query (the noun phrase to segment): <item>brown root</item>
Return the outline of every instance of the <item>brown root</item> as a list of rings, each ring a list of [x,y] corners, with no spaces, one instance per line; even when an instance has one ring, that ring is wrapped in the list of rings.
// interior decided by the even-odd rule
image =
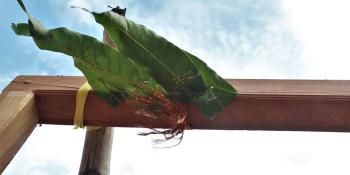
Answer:
[[[128,100],[128,104],[135,108],[135,112],[136,116],[141,120],[137,121],[144,127],[151,129],[150,132],[141,133],[138,135],[146,136],[151,135],[155,135],[159,134],[164,136],[164,140],[156,140],[155,143],[162,143],[169,140],[176,139],[178,140],[178,143],[172,146],[178,145],[183,139],[184,130],[188,127],[187,122],[188,111],[187,106],[178,102],[168,99],[162,92],[156,91],[146,96],[142,96],[133,98]],[[168,124],[170,129],[156,129],[147,122],[142,122],[149,118],[156,120],[160,120],[164,121]]]

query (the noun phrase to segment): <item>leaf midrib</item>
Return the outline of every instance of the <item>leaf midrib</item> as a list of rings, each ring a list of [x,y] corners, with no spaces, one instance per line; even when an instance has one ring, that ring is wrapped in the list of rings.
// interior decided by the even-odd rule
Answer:
[[[178,81],[176,82],[180,82],[180,85],[184,91],[188,96],[192,98],[192,100],[196,101],[196,100],[186,88],[182,81],[178,79],[178,78],[175,74],[175,73],[171,71],[172,70],[167,67],[169,66],[167,66],[157,57],[150,51],[146,48],[134,38],[127,33],[127,32],[123,30],[118,26],[116,28],[127,36],[138,45],[147,52],[160,64],[165,67],[168,72],[170,72],[170,74]]]
[[[167,72],[168,70],[176,80],[181,83],[182,84],[180,84],[182,88],[186,93],[186,94],[192,98],[192,100],[197,101],[187,90],[185,86],[182,81],[177,78],[174,72],[172,72],[170,68],[166,65],[156,56],[149,50],[146,48],[139,42],[125,31],[118,26],[116,24],[116,28],[128,37],[143,49],[147,52],[159,63],[166,68]],[[231,91],[230,90],[219,87],[214,87],[216,88],[229,93],[234,94],[236,93]],[[185,55],[187,59],[189,59],[194,66],[195,66],[194,62],[193,61],[188,55],[188,54],[183,51],[183,50],[179,48],[184,54]],[[220,101],[218,101],[217,99],[215,100],[218,105],[222,107],[223,106]],[[211,95],[215,96],[211,91]],[[128,21],[125,22],[129,23]]]

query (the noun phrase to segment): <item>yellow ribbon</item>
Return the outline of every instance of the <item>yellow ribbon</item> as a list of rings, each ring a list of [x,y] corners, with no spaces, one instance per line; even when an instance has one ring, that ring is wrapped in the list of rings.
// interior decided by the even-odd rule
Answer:
[[[88,94],[92,89],[88,82],[85,82],[79,89],[77,92],[76,97],[76,106],[74,118],[74,129],[80,128],[84,128],[83,120],[84,110],[86,99]],[[100,128],[100,127],[89,126],[88,125],[87,130],[92,130]]]

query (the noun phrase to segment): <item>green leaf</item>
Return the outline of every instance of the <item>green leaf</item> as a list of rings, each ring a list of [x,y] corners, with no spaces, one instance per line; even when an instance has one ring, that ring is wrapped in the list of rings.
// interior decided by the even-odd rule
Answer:
[[[171,98],[185,102],[192,102],[205,114],[209,117],[213,117],[217,113],[223,109],[234,97],[236,93],[235,89],[219,76],[202,61],[195,56],[181,49],[149,29],[113,12],[109,11],[101,13],[92,13],[96,21],[102,25],[108,33],[120,53],[145,66],[150,68],[150,75],[165,88]]]
[[[142,25],[137,24],[113,12],[92,13],[98,23],[102,24],[114,43],[119,48],[114,48],[89,36],[74,32],[64,28],[59,28],[48,30],[41,23],[30,16],[27,11],[22,1],[18,0],[19,4],[26,13],[29,19],[28,24],[13,24],[11,28],[19,35],[31,36],[34,40],[37,46],[41,49],[64,53],[73,57],[75,65],[82,71],[97,94],[110,104],[114,105],[126,99],[131,95],[146,95],[151,92],[157,90],[161,90],[169,97],[174,100],[178,100],[187,103],[192,102],[207,116],[212,117],[221,110],[233,99],[236,94],[235,89],[228,84],[225,80],[220,77],[201,60],[195,56],[181,49]]]
[[[16,24],[12,23],[12,26],[11,26],[13,30],[14,30],[17,35],[31,36],[30,35],[29,26],[28,24],[22,23]]]
[[[122,55],[112,47],[92,37],[71,31],[65,28],[58,28],[49,30],[43,27],[40,22],[36,20],[28,14],[29,21],[28,24],[13,24],[12,27],[15,33],[19,35],[31,36],[34,40],[37,46],[41,49],[64,53],[73,57],[76,68],[77,67],[81,70],[86,77],[94,91],[107,102],[112,105],[115,105],[126,99],[131,95],[145,95],[149,92],[157,89],[162,90],[162,88],[149,74],[147,68]],[[23,3],[19,0],[22,7],[25,10]]]

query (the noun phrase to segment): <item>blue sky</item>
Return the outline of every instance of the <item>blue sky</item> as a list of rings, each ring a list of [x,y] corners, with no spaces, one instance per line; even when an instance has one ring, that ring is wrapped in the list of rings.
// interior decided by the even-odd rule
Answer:
[[[118,5],[127,8],[127,17],[148,27],[177,45],[201,58],[224,78],[252,78],[325,79],[350,79],[349,59],[350,27],[348,20],[350,3],[345,0],[254,0],[220,0],[216,1],[202,0],[135,1],[119,0]],[[239,131],[187,131],[183,143],[177,147],[165,150],[152,148],[151,138],[136,136],[138,129],[116,129],[112,158],[112,174],[177,174],[186,172],[186,174],[247,174],[349,174],[346,162],[350,162],[350,135],[345,133],[326,133]],[[10,29],[11,22],[26,22],[26,17],[15,1],[3,1],[0,13],[1,56],[0,61],[0,90],[17,75],[81,75],[80,71],[74,68],[71,58],[62,54],[39,50],[30,38],[16,36]],[[77,174],[84,136],[84,130],[73,130],[71,126],[45,126],[36,129],[4,173],[9,175],[26,174],[42,175],[47,174]],[[96,24],[90,15],[79,10],[69,8],[74,5],[98,11],[107,10],[107,5],[116,5],[116,1],[108,0],[97,1],[89,0],[26,0],[25,3],[29,12],[50,28],[65,26],[76,31],[102,39],[102,27]],[[178,169],[174,169],[172,165],[178,165]]]
[[[283,77],[288,76],[292,77],[297,74],[300,65],[298,61],[299,51],[295,40],[286,27],[278,23],[283,21],[283,15],[280,9],[278,1],[265,0],[256,2],[252,1],[223,1],[216,3],[210,3],[210,1],[152,1],[132,1],[120,1],[120,5],[128,8],[128,17],[147,26],[161,35],[166,36],[171,41],[183,48],[190,51],[204,59],[211,67],[224,67],[226,71],[218,72],[224,77],[243,77],[238,74],[244,72],[248,76],[256,75],[249,67],[257,65],[269,59],[275,59],[269,63],[263,68],[266,72],[272,67],[285,67],[277,69],[282,73],[275,74]],[[1,23],[1,29],[0,33],[5,43],[2,48],[3,58],[0,63],[5,66],[0,70],[1,83],[0,88],[16,75],[21,74],[57,74],[70,75],[79,73],[72,65],[72,59],[63,55],[39,50],[33,43],[30,38],[15,36],[10,27],[11,22],[26,22],[26,17],[15,1],[3,2],[6,10],[0,12],[5,19]],[[37,0],[30,3],[26,2],[29,12],[35,17],[41,20],[46,26],[51,28],[65,26],[77,31],[100,38],[102,29],[99,25],[95,23],[90,15],[76,9],[71,9],[69,5],[77,5],[94,10],[107,10],[107,5],[114,5],[114,1],[98,3],[91,1],[63,1],[55,0],[51,1]],[[276,49],[280,50],[280,53],[270,53]],[[295,60],[285,58],[287,55]],[[271,73],[261,72],[267,76]],[[273,54],[274,58],[267,58]],[[273,40],[267,42],[266,38]],[[288,67],[284,65],[288,63]]]

